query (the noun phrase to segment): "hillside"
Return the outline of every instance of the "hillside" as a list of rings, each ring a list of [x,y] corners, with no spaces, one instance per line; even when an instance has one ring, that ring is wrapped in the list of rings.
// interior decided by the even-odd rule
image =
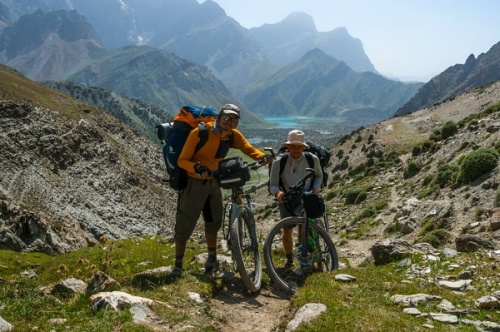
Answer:
[[[38,326],[42,329],[69,326],[76,331],[119,329],[133,331],[155,330],[282,331],[303,304],[327,303],[327,310],[322,316],[299,329],[325,330],[332,326],[349,332],[372,326],[379,331],[423,331],[431,326],[438,331],[462,330],[471,332],[477,326],[498,327],[500,301],[498,271],[500,255],[500,175],[498,159],[500,120],[500,82],[479,88],[434,107],[358,129],[340,140],[332,149],[331,182],[323,191],[331,227],[329,231],[335,241],[342,263],[342,270],[312,276],[303,289],[292,297],[279,293],[267,278],[260,293],[250,294],[243,291],[224,248],[220,248],[220,258],[226,260],[224,273],[212,279],[198,272],[206,249],[201,229],[197,229],[190,244],[185,275],[177,281],[167,280],[164,275],[174,256],[171,240],[176,195],[161,183],[164,173],[159,148],[104,111],[27,79],[11,69],[0,66],[0,165],[0,237],[2,317],[16,327]],[[58,295],[61,280],[74,282],[81,277],[83,285],[109,281],[111,288],[154,299],[149,311],[125,303],[126,310],[100,310],[104,305],[89,305],[89,293]],[[439,303],[417,304],[421,312],[436,311],[456,319],[451,322],[440,321],[431,314],[415,317],[408,315],[388,298],[426,292]],[[278,212],[264,186],[254,196],[259,238],[263,240],[278,218]],[[441,281],[466,283],[472,287],[450,291],[440,286]],[[338,283],[333,276],[343,272],[356,276],[356,282]],[[481,162],[470,168],[471,154],[486,151]],[[488,297],[490,306],[480,307],[479,297]],[[25,310],[37,310],[37,315],[24,315]],[[142,277],[146,284],[135,284]],[[107,279],[106,273],[119,280]],[[491,165],[486,172],[483,164]]]
[[[53,252],[64,252],[87,246],[83,239],[87,238],[90,244],[104,234],[112,238],[125,238],[141,234],[154,234],[170,230],[173,224],[175,205],[175,194],[163,182],[165,173],[160,147],[123,123],[102,110],[27,79],[18,73],[4,66],[0,66],[0,115],[1,139],[0,162],[0,192],[3,216],[12,228],[7,229],[18,250]],[[27,231],[17,235],[14,230],[19,223]]]
[[[66,78],[65,81],[81,84],[90,87],[97,87],[115,92],[127,97],[137,99],[163,109],[170,114],[174,114],[185,104],[212,105],[217,108],[228,103],[238,103],[230,98],[230,91],[206,68],[181,58],[167,51],[148,46],[129,46],[107,52],[104,56],[94,59],[94,62]],[[242,125],[266,125],[266,121],[249,111],[242,105]]]
[[[158,141],[155,130],[155,126],[166,121],[174,116],[173,109],[169,112],[153,105],[147,104],[137,99],[129,98],[108,90],[90,87],[75,83],[59,81],[60,82],[46,81],[41,83],[53,89],[64,93],[74,98],[93,105],[106,111],[126,124],[133,129],[138,131],[142,135],[149,138],[154,142]]]
[[[337,222],[334,232],[338,243],[346,243],[344,255],[360,255],[365,258],[371,256],[367,250],[376,242],[386,238],[404,240],[414,243],[427,241],[438,247],[458,247],[460,238],[468,236],[492,242],[497,249],[500,245],[500,206],[498,202],[500,178],[499,166],[495,166],[492,171],[478,171],[478,178],[459,181],[465,174],[464,157],[482,149],[499,150],[500,135],[500,81],[460,95],[438,106],[421,110],[404,117],[394,118],[353,132],[339,141],[332,150],[333,159],[330,177],[334,178],[325,194],[332,212],[331,218]],[[346,204],[347,196],[358,190],[368,193],[365,200],[359,204]],[[456,125],[457,132],[442,139],[450,122]],[[481,170],[482,162],[472,168]],[[356,251],[361,248],[365,251]]]

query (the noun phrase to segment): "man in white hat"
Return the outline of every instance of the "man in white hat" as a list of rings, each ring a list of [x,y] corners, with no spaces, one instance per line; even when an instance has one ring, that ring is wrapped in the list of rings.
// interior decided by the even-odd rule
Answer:
[[[289,132],[287,141],[283,144],[289,152],[273,162],[271,168],[269,189],[270,193],[274,195],[279,203],[280,218],[284,218],[300,214],[300,205],[292,212],[285,204],[283,198],[288,189],[295,184],[302,178],[307,175],[306,168],[313,168],[315,171],[315,176],[306,184],[305,188],[319,195],[319,190],[321,186],[323,175],[319,160],[317,156],[311,153],[304,151],[308,146],[305,141],[305,135],[303,131],[299,130],[293,130]],[[283,245],[287,259],[285,267],[289,268],[293,267],[293,248],[292,229],[284,229],[282,238],[283,240]],[[287,158],[283,168],[282,158]]]

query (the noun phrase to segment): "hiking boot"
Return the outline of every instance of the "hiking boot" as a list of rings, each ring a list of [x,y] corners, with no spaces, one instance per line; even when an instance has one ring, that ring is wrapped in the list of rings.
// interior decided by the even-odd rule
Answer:
[[[166,276],[169,278],[178,278],[182,276],[183,269],[182,271],[182,269],[178,267],[174,267],[172,271]]]
[[[286,261],[285,266],[284,264],[284,268],[289,269],[293,268],[295,266],[293,261]]]
[[[205,263],[205,274],[210,274],[218,270],[219,270],[219,264],[218,260],[207,260]]]

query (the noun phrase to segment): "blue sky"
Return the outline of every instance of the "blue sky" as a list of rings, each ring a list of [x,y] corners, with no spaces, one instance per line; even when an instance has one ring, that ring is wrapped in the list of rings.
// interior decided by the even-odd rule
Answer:
[[[426,81],[453,65],[462,64],[471,53],[477,56],[488,51],[492,46],[500,41],[500,0],[494,0],[276,0],[213,0],[223,8],[228,16],[234,17],[245,28],[257,27],[267,23],[277,23],[293,12],[304,12],[313,17],[318,31],[330,31],[338,27],[345,27],[352,37],[360,39],[363,44],[365,52],[378,71],[383,74],[397,77],[405,80],[414,79]],[[206,0],[197,0],[200,4]]]

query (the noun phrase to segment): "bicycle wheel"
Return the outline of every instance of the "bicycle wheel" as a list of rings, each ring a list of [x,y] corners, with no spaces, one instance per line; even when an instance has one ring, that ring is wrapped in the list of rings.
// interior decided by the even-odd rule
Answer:
[[[315,272],[327,272],[338,268],[338,257],[336,249],[333,242],[327,232],[319,224],[309,223],[309,233],[315,233],[315,238],[313,242],[301,241],[301,235],[305,225],[305,219],[298,217],[289,217],[280,221],[270,232],[266,240],[264,247],[264,256],[268,273],[271,279],[282,289],[288,292],[295,292],[299,287],[303,286],[308,275]],[[292,234],[292,238],[295,243],[293,255],[293,267],[286,263],[286,255],[283,247],[282,234],[284,229],[291,230]]]
[[[253,216],[248,209],[239,207],[239,213],[231,224],[230,232],[230,236],[232,244],[232,256],[241,279],[249,292],[257,292],[260,288],[261,284],[262,270],[260,254]]]

